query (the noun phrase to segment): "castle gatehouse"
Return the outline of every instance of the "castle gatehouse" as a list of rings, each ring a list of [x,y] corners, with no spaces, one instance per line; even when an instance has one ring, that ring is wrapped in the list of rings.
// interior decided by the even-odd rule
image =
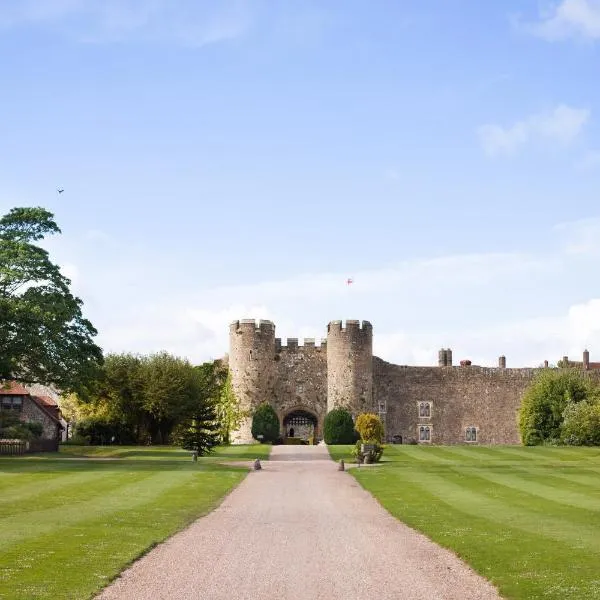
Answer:
[[[333,408],[346,407],[354,417],[361,412],[374,412],[382,417],[388,442],[435,444],[518,444],[517,415],[522,395],[538,369],[532,368],[507,368],[505,356],[499,356],[497,367],[481,367],[464,360],[454,366],[451,349],[440,349],[437,366],[407,366],[391,364],[373,355],[373,327],[368,321],[332,321],[328,324],[326,340],[317,345],[314,339],[287,338],[285,345],[275,334],[275,323],[265,320],[244,319],[230,324],[230,350],[228,358],[233,388],[243,410],[249,413],[265,400],[271,404],[279,417],[282,438],[292,436],[317,441],[322,438],[324,416]],[[251,417],[231,436],[235,443],[251,442]],[[590,369],[589,353],[585,350],[583,363],[572,363]]]

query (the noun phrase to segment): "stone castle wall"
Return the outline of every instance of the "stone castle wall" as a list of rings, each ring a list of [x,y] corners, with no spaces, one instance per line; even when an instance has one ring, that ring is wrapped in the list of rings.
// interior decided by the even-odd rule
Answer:
[[[384,406],[386,437],[390,442],[394,436],[401,436],[403,444],[419,440],[420,426],[429,426],[430,444],[454,444],[467,442],[466,428],[476,428],[476,442],[483,444],[516,444],[520,442],[516,419],[522,396],[538,369],[506,369],[506,357],[500,357],[498,368],[471,366],[452,366],[452,350],[441,349],[437,367],[418,367],[394,365],[372,355],[372,327],[370,323],[351,320],[329,322],[326,341],[317,346],[312,338],[300,344],[296,338],[289,338],[284,346],[275,335],[275,325],[269,321],[242,320],[231,323],[229,364],[233,388],[242,408],[250,414],[261,402],[268,401],[276,410],[284,434],[283,421],[290,412],[302,409],[317,418],[317,438],[322,436],[324,418],[327,412],[338,406],[347,407],[354,416],[362,412],[377,412]],[[234,442],[251,442],[251,416],[232,437]],[[429,417],[420,413],[421,402],[429,403]],[[592,366],[586,350],[582,366],[586,370]],[[600,369],[589,373],[600,378]]]
[[[273,398],[273,403],[282,424],[285,416],[295,409],[305,410],[313,414],[317,419],[317,429],[322,432],[323,421],[327,410],[327,344],[323,343],[316,347],[313,339],[305,339],[303,345],[298,345],[298,340],[294,338],[288,338],[286,345],[281,346],[280,340],[276,345],[276,358],[277,382]]]
[[[375,400],[379,402],[386,401],[386,434],[389,440],[394,435],[400,435],[404,444],[419,439],[418,430],[421,425],[428,425],[431,429],[431,443],[438,444],[466,443],[465,429],[474,426],[477,430],[477,442],[483,444],[520,444],[516,418],[522,395],[534,376],[536,369],[512,369],[471,366],[441,367],[412,367],[393,365],[375,357],[374,364]],[[420,417],[419,406],[421,402],[430,402],[430,417]]]

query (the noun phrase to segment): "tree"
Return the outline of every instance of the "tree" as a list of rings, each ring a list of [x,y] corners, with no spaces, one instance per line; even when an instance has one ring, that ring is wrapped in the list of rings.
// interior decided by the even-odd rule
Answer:
[[[276,441],[280,435],[280,424],[276,412],[269,403],[265,402],[257,407],[253,415],[251,430],[252,437],[257,440],[267,443]]]
[[[351,413],[343,408],[337,408],[327,413],[324,422],[324,440],[326,444],[351,444],[355,442],[355,436],[354,425]]]
[[[102,351],[93,341],[96,331],[92,325],[82,314],[82,301],[69,291],[70,282],[50,260],[48,252],[34,243],[49,235],[61,233],[51,212],[38,208],[14,208],[0,219],[0,380],[15,380],[27,383],[53,384],[63,391],[83,391],[96,374],[102,359]]]
[[[575,404],[593,397],[596,392],[595,388],[588,378],[581,371],[574,369],[563,370],[553,369],[543,369],[536,376],[533,381],[524,393],[518,415],[518,424],[523,445],[538,445],[548,441],[558,441],[561,437],[561,429],[563,422],[563,415],[568,405]]]
[[[199,455],[203,455],[211,451],[211,449],[219,443],[219,424],[217,420],[216,409],[216,404],[212,398],[206,398],[204,402],[199,402],[190,417],[177,426],[174,436],[177,443],[183,448],[187,450],[196,451]]]
[[[378,415],[370,413],[363,413],[358,415],[355,424],[355,429],[359,434],[363,442],[374,443],[383,443],[384,433],[383,423]]]

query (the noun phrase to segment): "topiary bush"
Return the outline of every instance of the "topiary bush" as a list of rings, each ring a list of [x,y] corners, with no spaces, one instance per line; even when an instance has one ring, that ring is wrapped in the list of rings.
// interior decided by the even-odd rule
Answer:
[[[345,409],[341,408],[337,408],[329,412],[326,416],[324,422],[324,440],[326,444],[351,444],[355,442],[355,438],[354,425],[351,413]]]
[[[278,417],[272,406],[265,401],[255,409],[252,420],[251,433],[253,438],[262,442],[269,443],[277,442],[280,436],[280,425]]]
[[[365,443],[383,443],[384,433],[383,423],[378,415],[371,413],[363,413],[358,415],[355,424],[355,429],[360,435],[360,439]]]

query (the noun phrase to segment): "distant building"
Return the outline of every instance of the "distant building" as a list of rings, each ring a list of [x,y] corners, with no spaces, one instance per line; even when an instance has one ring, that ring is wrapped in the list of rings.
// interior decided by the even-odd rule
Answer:
[[[57,449],[64,428],[59,407],[54,399],[48,395],[39,395],[33,394],[23,386],[14,382],[0,383],[0,411],[11,411],[17,414],[20,420],[24,422],[31,421],[40,423],[43,428],[41,439],[47,442],[56,442],[43,444],[40,448],[47,449]]]
[[[392,364],[372,355],[373,328],[368,321],[333,321],[328,324],[326,339],[316,346],[314,339],[288,338],[285,345],[275,335],[275,326],[271,321],[244,319],[230,324],[230,349],[228,361],[234,391],[244,411],[250,412],[263,401],[270,402],[279,416],[282,437],[297,436],[322,438],[324,416],[335,407],[345,407],[355,416],[362,412],[374,412],[382,417],[388,442],[434,444],[519,444],[520,440],[516,419],[522,396],[538,368],[506,368],[506,356],[499,356],[497,368],[474,366],[469,359],[460,360],[460,366],[454,366],[451,349],[440,349],[437,366],[416,367]],[[249,417],[231,439],[238,443],[252,441]],[[600,363],[589,363],[589,353],[585,351],[581,364],[566,360],[565,366],[579,366],[584,369],[600,369]]]

